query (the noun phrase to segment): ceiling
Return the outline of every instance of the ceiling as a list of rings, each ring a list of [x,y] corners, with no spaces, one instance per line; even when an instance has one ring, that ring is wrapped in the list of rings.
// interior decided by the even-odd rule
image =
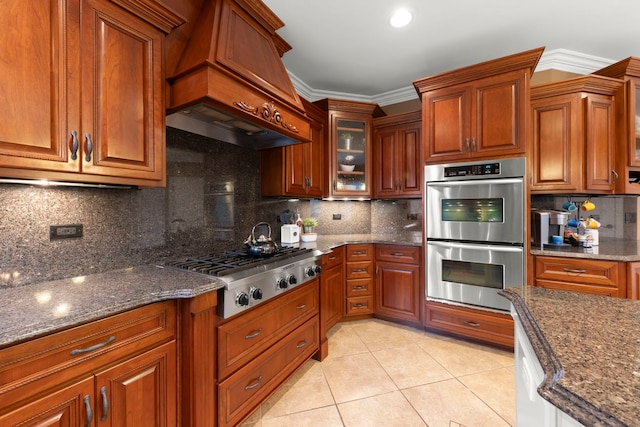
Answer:
[[[277,32],[294,48],[283,56],[283,60],[298,91],[310,100],[328,97],[370,101],[385,105],[417,97],[411,82],[420,78],[531,49],[547,46],[536,71],[550,68],[584,74],[630,56],[640,56],[640,2],[636,0],[541,0],[534,1],[501,0],[263,0],[286,25]],[[408,7],[414,14],[413,22],[405,28],[395,29],[388,24],[390,13],[400,6]]]

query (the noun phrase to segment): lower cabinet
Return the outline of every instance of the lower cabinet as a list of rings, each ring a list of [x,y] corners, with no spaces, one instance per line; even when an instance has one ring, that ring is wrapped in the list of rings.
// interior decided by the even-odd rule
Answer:
[[[391,245],[376,245],[376,287],[375,310],[376,314],[393,319],[420,323],[420,298],[422,285],[420,264],[421,260],[421,251],[419,247],[415,247]]]
[[[602,260],[595,260],[579,258],[572,258],[535,256],[535,286],[545,287],[545,288],[578,292],[625,298],[627,294],[627,269],[623,262]]]
[[[345,298],[344,257],[344,245],[333,249],[330,253],[323,255],[322,262],[322,273],[320,277],[320,353],[317,358],[322,361],[328,354],[328,350],[327,331],[337,323],[341,319],[344,314]]]
[[[176,319],[175,302],[165,302],[144,307],[0,350],[0,402],[0,425],[75,426],[85,425],[126,426],[152,425],[157,426],[177,426],[177,382]]]
[[[509,348],[513,348],[514,340],[513,320],[509,314],[505,314],[441,303],[428,301],[426,307],[425,326],[429,329],[439,330],[468,338]]]

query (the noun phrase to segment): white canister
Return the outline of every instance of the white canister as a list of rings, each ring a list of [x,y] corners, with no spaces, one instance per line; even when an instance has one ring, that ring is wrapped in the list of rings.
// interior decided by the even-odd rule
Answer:
[[[597,229],[588,229],[588,228],[584,230],[584,235],[593,237],[592,238],[592,245],[599,245],[599,230]]]

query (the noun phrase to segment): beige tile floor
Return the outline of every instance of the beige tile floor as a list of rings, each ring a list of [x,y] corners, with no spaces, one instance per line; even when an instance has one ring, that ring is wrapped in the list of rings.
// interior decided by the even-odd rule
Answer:
[[[331,427],[418,426],[441,427],[506,427],[515,425],[515,389],[513,353],[434,334],[375,319],[340,323],[329,331],[329,356],[322,362],[311,360],[304,365],[263,404],[242,426],[247,427]]]

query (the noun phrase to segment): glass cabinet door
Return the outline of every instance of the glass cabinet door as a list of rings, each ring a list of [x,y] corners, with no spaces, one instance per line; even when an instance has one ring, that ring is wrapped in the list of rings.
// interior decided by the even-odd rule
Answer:
[[[336,139],[335,164],[337,167],[337,173],[334,190],[337,192],[368,192],[366,174],[368,150],[367,137],[367,124],[365,121],[341,119],[336,119]]]

